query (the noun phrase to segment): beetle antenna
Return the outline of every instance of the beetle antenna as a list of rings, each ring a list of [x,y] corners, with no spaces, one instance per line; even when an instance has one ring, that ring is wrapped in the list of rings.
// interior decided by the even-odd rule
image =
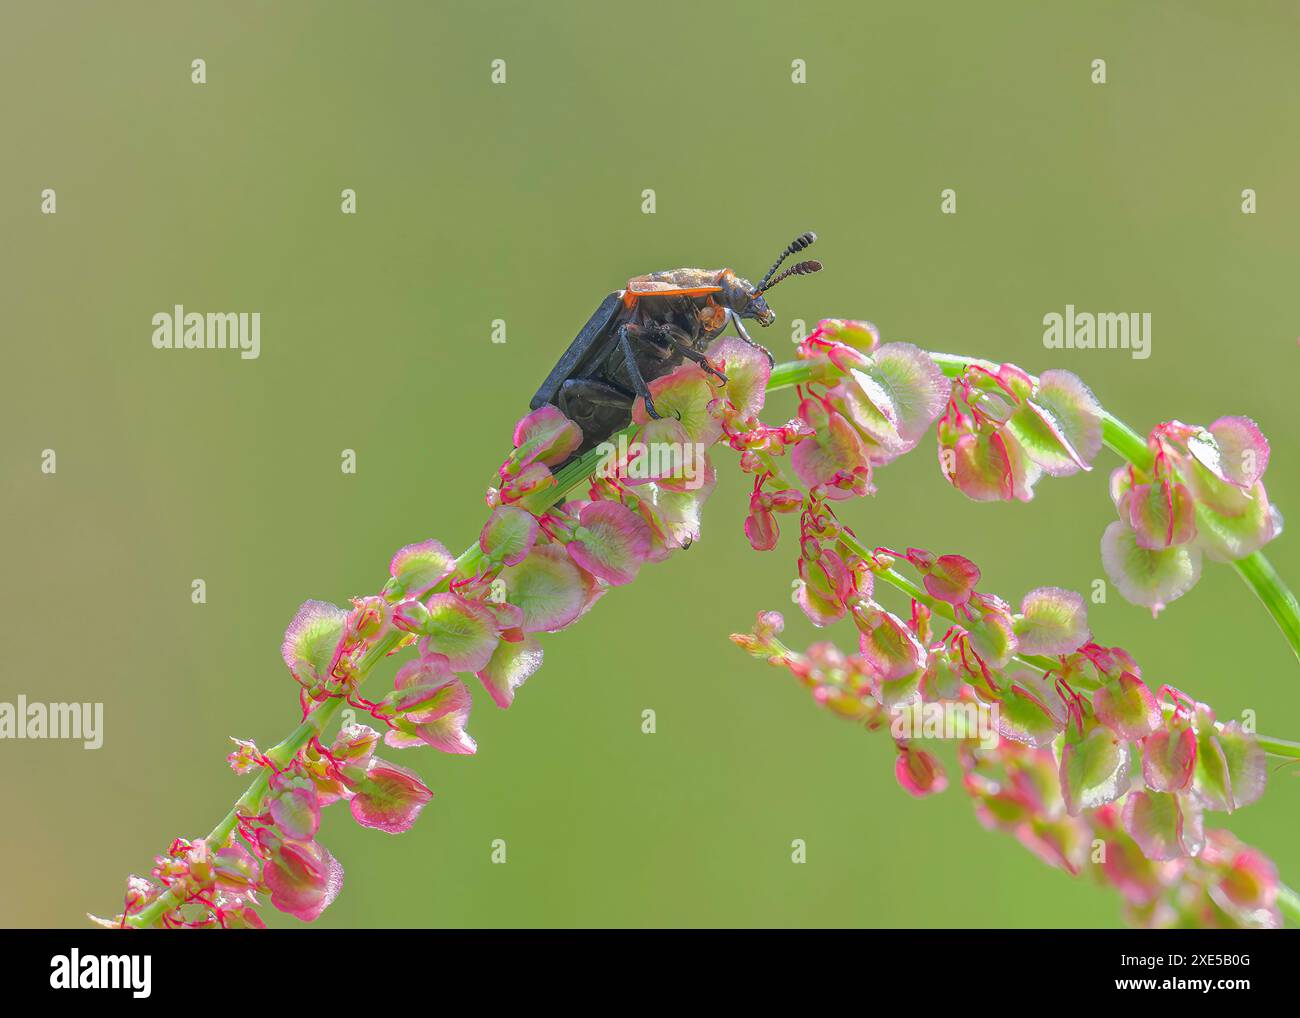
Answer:
[[[806,249],[816,241],[817,237],[814,232],[808,231],[795,238],[785,249],[773,265],[762,278],[756,288],[756,292],[760,292],[769,287],[769,282],[785,260],[790,255]]]
[[[759,295],[774,287],[783,280],[791,276],[805,275],[815,273],[822,270],[823,266],[820,261],[811,260],[798,263],[786,269],[765,285],[755,291],[754,296]]]

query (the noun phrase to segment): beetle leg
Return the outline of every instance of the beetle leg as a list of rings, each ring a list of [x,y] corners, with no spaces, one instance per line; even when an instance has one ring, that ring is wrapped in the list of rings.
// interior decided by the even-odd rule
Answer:
[[[633,349],[631,340],[634,332],[640,332],[639,327],[631,323],[625,323],[617,329],[618,341],[624,357],[627,373],[636,394],[644,400],[647,414],[653,419],[660,419],[661,415],[656,410],[647,384],[639,369]]]
[[[727,377],[715,368],[706,356],[681,339],[678,334],[680,330],[671,325],[663,324],[658,327],[659,333],[664,336],[674,349],[687,359],[699,365],[705,372],[718,378],[723,383],[727,383]]]
[[[775,367],[775,360],[774,356],[767,348],[760,344],[755,342],[748,334],[743,326],[740,316],[729,310],[728,311],[728,318],[734,323],[740,337],[744,342],[762,352],[769,362],[769,367]]]
[[[631,423],[631,412],[635,397],[630,391],[597,378],[579,377],[566,379],[561,385],[555,399],[555,406],[582,429],[583,442],[571,459],[595,446],[605,437],[622,429]]]

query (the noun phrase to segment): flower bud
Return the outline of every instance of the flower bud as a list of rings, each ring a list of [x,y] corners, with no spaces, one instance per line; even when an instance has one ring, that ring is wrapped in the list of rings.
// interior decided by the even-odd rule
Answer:
[[[901,787],[910,794],[919,798],[942,792],[947,786],[947,779],[943,767],[929,752],[905,746],[900,752],[896,760],[895,775]]]
[[[395,627],[403,632],[414,633],[421,633],[429,619],[429,610],[420,600],[408,600],[397,605],[394,610],[392,620]]]

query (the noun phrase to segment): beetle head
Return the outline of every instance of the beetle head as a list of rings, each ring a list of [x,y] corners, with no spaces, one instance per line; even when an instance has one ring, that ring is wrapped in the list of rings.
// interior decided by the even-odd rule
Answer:
[[[733,311],[739,318],[755,320],[762,326],[768,326],[775,321],[775,312],[770,309],[755,285],[743,278],[728,272],[720,282],[722,291],[719,295],[719,303]]]
[[[763,294],[789,276],[810,274],[822,270],[822,264],[815,260],[800,262],[777,274],[778,270],[787,257],[812,245],[817,238],[814,232],[805,232],[794,239],[781,254],[773,265],[756,286],[738,278],[734,281],[744,289],[743,299],[731,305],[742,318],[752,318],[765,328],[775,321],[775,313],[767,304]]]
[[[775,312],[769,307],[761,294],[755,294],[750,298],[748,313],[741,317],[751,317],[758,322],[760,326],[766,327],[772,324],[776,318]]]

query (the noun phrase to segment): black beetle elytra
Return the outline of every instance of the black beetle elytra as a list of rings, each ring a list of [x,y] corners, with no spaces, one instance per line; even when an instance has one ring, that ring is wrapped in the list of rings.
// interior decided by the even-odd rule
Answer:
[[[658,418],[647,383],[675,370],[686,358],[700,364],[705,371],[721,376],[703,353],[732,321],[742,339],[772,359],[771,354],[747,335],[741,320],[751,318],[766,328],[776,317],[763,296],[785,278],[817,272],[823,267],[819,261],[802,261],[776,274],[787,257],[814,244],[817,235],[806,231],[789,244],[758,284],[752,284],[729,269],[680,268],[633,277],[624,290],[609,293],[570,345],[531,400],[532,410],[551,403],[582,428],[584,439],[578,453],[591,449],[628,425],[636,397],[644,398],[648,415]]]

